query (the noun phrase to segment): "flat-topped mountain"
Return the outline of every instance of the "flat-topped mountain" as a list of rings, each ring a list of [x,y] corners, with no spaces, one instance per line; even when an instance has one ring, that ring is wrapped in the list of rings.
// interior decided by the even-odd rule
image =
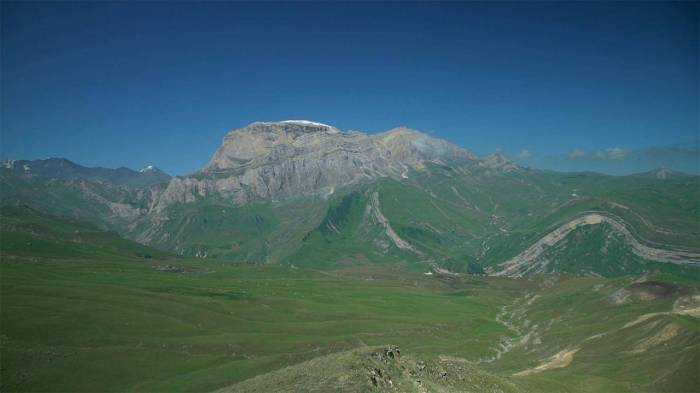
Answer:
[[[476,156],[466,150],[441,139],[433,138],[416,130],[404,127],[396,128],[380,134],[371,134],[355,131],[343,132],[332,126],[308,121],[282,121],[278,122],[257,122],[227,133],[220,147],[202,171],[207,172],[225,171],[274,163],[291,159],[318,159],[322,165],[325,160],[354,160],[356,164],[382,171],[392,172],[392,166],[415,165],[422,160],[451,159],[457,158],[471,160],[476,160]]]
[[[291,195],[326,194],[340,187],[352,185],[362,181],[385,177],[401,178],[409,169],[418,170],[423,168],[426,161],[449,160],[460,160],[475,161],[476,157],[468,151],[443,140],[430,137],[418,131],[402,127],[379,134],[368,134],[354,131],[344,132],[332,126],[310,121],[282,121],[278,122],[257,122],[230,132],[224,137],[222,144],[208,164],[202,169],[201,174],[219,174],[235,176],[234,185],[249,189],[258,197],[284,198]]]

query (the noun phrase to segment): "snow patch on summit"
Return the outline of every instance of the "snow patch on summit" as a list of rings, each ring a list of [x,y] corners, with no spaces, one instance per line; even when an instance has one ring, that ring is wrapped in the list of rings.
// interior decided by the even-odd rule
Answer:
[[[307,125],[313,126],[317,126],[331,128],[335,128],[335,127],[325,124],[322,123],[305,120],[283,120],[285,121],[281,121],[281,123],[289,123]]]

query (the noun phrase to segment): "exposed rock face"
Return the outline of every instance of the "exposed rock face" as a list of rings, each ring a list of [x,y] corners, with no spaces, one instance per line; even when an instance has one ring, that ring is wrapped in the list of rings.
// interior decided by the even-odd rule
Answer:
[[[479,167],[491,169],[496,169],[507,173],[520,171],[521,169],[518,165],[511,161],[506,158],[503,154],[499,153],[495,153],[488,156],[484,159],[479,162]]]
[[[246,202],[250,199],[248,192],[242,185],[239,177],[234,176],[222,177],[191,176],[189,177],[176,177],[171,180],[165,188],[157,187],[153,189],[153,196],[150,202],[148,211],[160,212],[169,206],[178,203],[193,203],[199,198],[204,198],[212,196],[224,199],[237,204],[242,204]]]
[[[609,227],[610,239],[614,233],[629,247],[630,252],[642,259],[665,263],[671,263],[681,265],[700,266],[700,253],[678,249],[664,248],[659,248],[640,242],[632,233],[625,222],[619,217],[601,212],[589,212],[564,223],[553,230],[516,256],[498,265],[497,269],[489,269],[490,274],[517,277],[529,274],[545,272],[552,261],[545,257],[546,251],[566,239],[569,234],[581,227],[604,224]]]
[[[385,233],[397,248],[413,252],[419,255],[423,254],[417,250],[412,245],[399,237],[391,226],[389,222],[380,210],[380,206],[379,197],[377,192],[372,192],[371,203],[369,207],[371,210],[373,218],[383,227]]]
[[[224,138],[221,146],[207,165],[197,175],[187,178],[173,179],[161,194],[156,206],[163,207],[175,202],[191,202],[197,195],[204,196],[215,193],[224,198],[242,203],[256,197],[280,199],[301,195],[329,195],[337,188],[381,177],[404,177],[408,169],[422,170],[425,161],[456,159],[476,160],[475,156],[467,151],[449,143],[407,128],[398,128],[380,134],[372,135],[359,132],[343,132],[331,126],[307,121],[283,121],[279,122],[256,122],[246,127],[229,132]]]
[[[342,188],[387,177],[405,181],[413,171],[425,171],[427,162],[441,164],[476,167],[480,161],[468,151],[444,141],[404,127],[377,134],[349,131],[345,132],[326,124],[301,120],[290,120],[277,122],[256,122],[226,134],[221,145],[207,165],[198,172],[188,176],[171,177],[150,164],[139,171],[127,169],[87,168],[63,159],[28,161],[3,161],[0,166],[4,187],[3,199],[33,202],[59,215],[92,209],[90,218],[106,227],[129,230],[145,225],[148,230],[138,229],[138,241],[148,242],[152,232],[157,231],[161,224],[173,218],[167,211],[172,205],[196,203],[205,199],[214,203],[242,205],[256,199],[280,200],[308,196],[327,197]],[[55,199],[49,203],[45,197],[37,198],[29,180],[47,178],[47,189]],[[75,200],[64,196],[73,194],[80,196]]]
[[[665,168],[661,168],[657,170],[656,170],[654,174],[654,176],[658,179],[664,180],[671,176],[673,173],[673,171],[669,169]]]

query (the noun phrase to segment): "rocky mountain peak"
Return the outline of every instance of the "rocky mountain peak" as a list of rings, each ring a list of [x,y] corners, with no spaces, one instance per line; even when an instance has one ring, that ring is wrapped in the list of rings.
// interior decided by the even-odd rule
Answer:
[[[305,160],[309,163],[338,156],[344,156],[356,162],[362,162],[371,167],[376,164],[382,167],[390,166],[415,165],[421,161],[447,158],[476,159],[473,154],[444,140],[431,137],[419,131],[406,127],[399,127],[380,134],[369,134],[361,132],[344,132],[330,125],[307,120],[286,120],[275,122],[255,122],[245,127],[233,130],[226,134],[220,147],[201,172],[228,172],[288,161]]]
[[[158,175],[162,175],[169,176],[166,172],[155,166],[150,164],[145,166],[141,169],[138,172],[143,175],[151,175],[155,176]]]
[[[254,122],[245,127],[232,130],[226,134],[220,147],[207,165],[203,168],[201,172],[215,172],[235,170],[244,167],[249,167],[291,158],[301,153],[316,150],[322,150],[322,146],[332,144],[336,137],[342,138],[344,133],[334,127],[321,123],[305,120],[286,120],[274,122]]]
[[[416,138],[419,137],[428,136],[421,131],[404,126],[400,126],[392,129],[381,134],[386,138],[387,137],[393,138],[400,137],[412,137]]]
[[[662,168],[657,168],[650,171],[645,172],[634,175],[636,177],[651,179],[662,180],[681,180],[688,179],[691,175],[680,171],[669,169],[671,168],[660,167]]]
[[[476,160],[477,157],[470,152],[466,150],[441,139],[435,138],[417,130],[406,127],[398,127],[383,133],[376,135],[376,139],[388,149],[392,158],[406,164],[415,164],[423,160],[430,160],[456,158],[470,160]]]
[[[155,184],[167,182],[171,177],[164,172],[153,166],[149,166],[138,172],[126,167],[120,167],[115,169],[100,167],[86,167],[64,158],[51,158],[42,160],[20,160],[6,161],[2,163],[2,167],[8,169],[17,174],[54,178],[71,179],[89,179],[103,181],[121,185],[125,185],[137,187],[146,187]]]
[[[206,188],[221,195],[223,189],[228,198],[244,201],[254,197],[273,198],[283,198],[296,195],[328,195],[338,188],[383,177],[404,179],[409,168],[423,170],[425,161],[448,161],[454,159],[475,162],[476,157],[469,152],[444,140],[434,138],[414,129],[399,127],[380,134],[372,134],[356,131],[345,132],[327,124],[306,120],[285,120],[274,122],[256,122],[227,133],[211,160],[200,172],[207,185],[200,185],[200,190]]]
[[[653,174],[655,178],[664,180],[673,175],[674,173],[671,169],[667,168],[659,168],[655,170]]]
[[[515,163],[507,158],[504,154],[498,151],[489,155],[479,162],[479,166],[484,168],[495,169],[505,172],[513,172],[518,171],[522,168]]]

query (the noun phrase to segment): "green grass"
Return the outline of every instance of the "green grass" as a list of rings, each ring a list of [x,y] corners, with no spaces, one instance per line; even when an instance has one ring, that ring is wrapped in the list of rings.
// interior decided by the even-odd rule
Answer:
[[[204,256],[212,258],[260,263],[278,263],[298,248],[302,237],[317,225],[324,210],[325,202],[321,200],[307,199],[290,200],[284,203],[272,203],[268,201],[259,201],[250,203],[244,206],[238,206],[213,199],[191,204],[174,204],[166,212],[171,219],[163,222],[148,243],[163,250],[172,250],[179,254]],[[138,227],[130,231],[132,235],[149,229],[154,224],[147,220],[141,222]]]
[[[151,211],[153,193],[93,180],[70,180],[20,175],[6,170],[0,171],[0,204],[17,206],[25,203],[41,211],[78,218],[171,253],[256,263],[275,263],[326,269],[367,263],[398,264],[407,270],[425,271],[433,262],[455,272],[479,273],[518,254],[555,227],[588,210],[605,211],[621,218],[638,240],[662,248],[683,248],[697,251],[700,234],[700,196],[697,176],[678,176],[664,181],[645,176],[609,176],[592,173],[560,173],[525,169],[512,173],[503,173],[458,160],[445,163],[426,162],[423,169],[408,170],[406,179],[382,178],[337,189],[332,196],[297,196],[278,201],[255,198],[248,200],[247,189],[233,195],[186,188],[179,201]],[[393,247],[378,225],[368,225],[362,220],[372,192],[378,192],[382,212],[398,235],[422,253],[416,254]],[[636,273],[639,269],[609,271],[593,269],[593,273],[614,275]],[[558,255],[563,271],[571,271],[564,255]],[[330,233],[329,221],[339,233]],[[223,179],[220,172],[209,180]],[[202,181],[205,175],[199,174],[194,177]],[[579,273],[587,272],[576,265]]]
[[[34,262],[2,260],[2,311],[3,385],[9,390],[40,391],[122,391],[126,390],[203,391],[309,358],[336,348],[347,348],[363,343],[374,345],[391,342],[419,352],[454,353],[465,347],[463,340],[479,338],[480,345],[469,344],[469,352],[488,353],[488,343],[506,331],[493,320],[495,312],[494,299],[455,298],[434,290],[428,278],[414,276],[415,285],[379,279],[372,281],[358,278],[332,277],[311,271],[278,267],[254,267],[195,261],[181,263],[193,270],[187,274],[155,271],[150,264],[140,261],[87,259]],[[84,365],[92,378],[74,378],[70,370]]]
[[[541,296],[521,308],[525,311],[518,323],[530,320],[530,327],[523,330],[531,333],[530,338],[487,368],[496,373],[513,373],[537,366],[559,351],[579,349],[570,366],[517,378],[523,386],[536,387],[540,390],[563,389],[584,392],[611,391],[662,391],[681,392],[696,391],[700,384],[695,372],[700,364],[700,324],[698,318],[671,313],[677,296],[650,298],[633,293],[623,302],[613,302],[613,295],[623,288],[627,288],[639,278],[629,277],[615,279],[581,278],[573,279],[561,277],[552,279],[543,292],[536,292]],[[670,325],[677,327],[675,334],[667,340],[635,353],[642,343],[660,333]],[[658,275],[649,278],[683,286],[690,293],[698,293],[697,281],[691,284],[682,277]],[[659,313],[642,322],[626,327],[640,315]]]
[[[153,270],[159,262],[115,257],[96,259],[43,259],[31,262],[20,258],[0,261],[0,283],[2,381],[5,391],[209,391],[326,354],[358,347],[395,344],[418,358],[431,359],[444,355],[475,360],[492,355],[499,338],[515,335],[494,319],[500,307],[529,292],[541,295],[526,312],[528,320],[543,327],[552,320],[556,322],[541,334],[542,344],[515,349],[493,364],[483,364],[487,371],[540,390],[568,386],[570,378],[581,380],[579,392],[649,386],[662,371],[681,373],[673,383],[693,383],[690,375],[680,375],[699,360],[688,356],[680,367],[666,362],[660,371],[657,362],[618,354],[650,333],[639,329],[632,340],[616,330],[641,314],[670,310],[674,299],[610,305],[609,295],[632,281],[628,279],[560,278],[553,287],[542,288],[543,280],[481,279],[438,277],[369,268],[330,273],[276,266],[259,267],[198,260],[178,260],[176,264],[187,268],[183,274]],[[579,345],[583,347],[570,367],[524,378],[512,378],[510,374],[533,366],[560,350]],[[661,351],[650,352],[656,360],[677,356],[681,348],[697,344],[699,323],[692,317],[679,317],[683,341],[672,341]],[[611,336],[586,343],[585,338],[604,332]],[[597,380],[597,384],[583,386],[586,379]],[[74,378],[76,368],[86,377]]]
[[[177,257],[145,247],[87,225],[19,208],[2,210],[0,249],[0,382],[2,391],[92,392],[97,391],[211,391],[326,355],[357,348],[393,344],[410,356],[438,364],[442,355],[476,362],[493,356],[504,338],[518,344],[496,361],[479,363],[473,373],[530,391],[688,391],[698,386],[697,376],[700,323],[695,317],[670,313],[678,297],[699,292],[694,279],[667,271],[648,277],[684,288],[666,297],[646,298],[635,292],[619,304],[611,300],[640,277],[600,278],[554,275],[517,279],[413,273],[393,264],[356,264],[340,270],[317,270],[279,265],[259,265]],[[359,207],[365,206],[361,195],[352,194],[331,202],[325,219],[349,228],[357,223]],[[539,365],[558,351],[580,348],[570,366],[522,377],[512,374]],[[675,336],[638,354],[630,352],[671,326]],[[341,247],[358,232],[324,233]],[[631,327],[624,325],[648,313],[664,313]],[[499,314],[521,330],[515,333],[496,319]],[[328,252],[329,264],[337,262]]]
[[[25,207],[5,207],[0,208],[0,254],[14,257],[41,258],[47,258],[90,257],[95,258],[121,256],[126,257],[135,257],[147,259],[154,258],[168,258],[170,254],[122,238],[115,233],[103,231],[93,225],[84,223],[70,218],[53,216]]]
[[[408,354],[404,351],[390,358],[385,355],[385,350],[395,350],[394,346],[368,347],[361,346],[355,349],[318,357],[308,361],[244,381],[222,390],[218,393],[297,392],[319,393],[324,392],[353,393],[374,393],[390,391],[398,391],[403,393],[440,392],[472,392],[495,391],[505,393],[523,392],[516,385],[504,378],[487,373],[477,367],[464,362],[459,359],[437,358],[429,358]],[[374,381],[367,377],[373,369]]]

